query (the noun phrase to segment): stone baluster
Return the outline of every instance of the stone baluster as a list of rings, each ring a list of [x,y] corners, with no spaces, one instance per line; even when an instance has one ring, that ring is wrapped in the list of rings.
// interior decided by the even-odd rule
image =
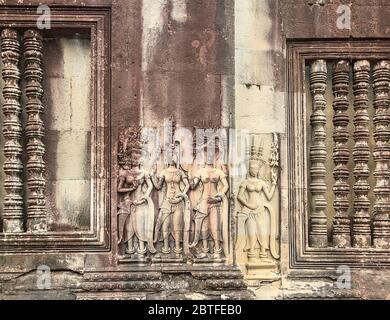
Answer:
[[[333,85],[334,101],[333,105],[334,113],[333,121],[334,125],[334,134],[333,136],[335,144],[333,156],[335,167],[333,174],[335,180],[334,189],[335,198],[334,202],[335,214],[333,224],[333,246],[343,248],[351,246],[351,223],[349,215],[349,201],[348,197],[350,192],[348,181],[349,176],[348,163],[350,155],[348,144],[349,134],[348,130],[349,118],[348,114],[349,102],[348,98],[349,90],[349,79],[350,66],[348,61],[343,60],[336,63],[333,75]]]
[[[326,101],[324,96],[326,91],[327,75],[327,66],[325,60],[316,60],[311,64],[310,79],[310,87],[313,98],[313,112],[311,117],[312,135],[312,145],[310,149],[310,158],[311,162],[310,171],[311,178],[310,189],[312,197],[312,209],[310,217],[310,227],[309,236],[310,246],[315,247],[328,247],[327,228],[327,221],[326,210],[327,202],[325,197],[326,191],[326,187],[325,178],[326,174],[325,161],[327,157],[327,152],[325,144],[326,134],[326,116],[324,112],[326,105]]]
[[[19,63],[21,54],[19,36],[17,31],[13,29],[4,29],[1,34],[1,56],[4,65],[2,75],[5,84],[3,91],[4,102],[3,109],[4,116],[3,129],[3,133],[5,142],[4,149],[4,183],[5,195],[4,199],[3,230],[4,233],[20,233],[24,231],[23,183],[22,176],[23,171],[21,138],[22,134],[21,114],[22,110],[20,102],[21,94],[21,90],[19,85],[20,77]]]
[[[355,145],[353,151],[353,156],[355,163],[354,173],[356,181],[354,186],[355,198],[354,206],[355,210],[353,222],[353,246],[362,248],[371,246],[371,221],[369,212],[370,202],[368,197],[370,189],[368,180],[370,173],[368,164],[369,164],[370,153],[369,142],[370,137],[368,124],[370,120],[368,112],[370,69],[370,61],[362,60],[354,63],[354,107],[355,113],[354,120],[355,128],[354,135]]]
[[[42,102],[43,92],[42,82],[43,78],[42,64],[43,48],[43,42],[41,34],[36,30],[27,30],[24,35],[24,54],[26,65],[25,71],[27,103],[26,104],[27,120],[26,129],[28,162],[27,160],[28,182],[28,201],[27,228],[28,232],[36,233],[45,232],[47,229],[47,223],[46,218],[47,214],[45,196],[45,180],[44,176],[45,168],[45,164],[43,158],[45,151],[45,147],[42,139],[44,135],[44,124],[41,117],[44,110]]]
[[[390,122],[389,108],[390,104],[390,61],[380,61],[375,65],[373,73],[374,106],[375,110],[374,122],[375,126],[375,141],[374,158],[376,165],[374,173],[376,180],[374,191],[376,198],[374,206],[373,239],[374,247],[390,249],[390,170],[389,166],[390,156],[390,148],[389,144],[390,134],[389,126]]]

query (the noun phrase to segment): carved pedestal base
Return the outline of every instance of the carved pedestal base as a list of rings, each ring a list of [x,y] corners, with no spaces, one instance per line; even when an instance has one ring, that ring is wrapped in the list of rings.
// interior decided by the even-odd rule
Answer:
[[[279,278],[277,274],[277,266],[276,262],[271,260],[265,259],[261,260],[256,261],[258,262],[248,262],[246,265],[247,272],[246,279],[251,280],[268,280],[277,279]]]
[[[139,271],[119,272],[112,271],[88,272],[84,275],[82,286],[82,291],[76,293],[76,298],[80,300],[87,300],[92,299],[103,300],[107,299],[126,300],[141,300],[164,299],[187,300],[200,299],[204,300],[217,299],[254,299],[253,293],[249,291],[241,273],[237,268],[231,267],[213,267],[208,271],[190,271],[185,268],[180,272],[177,267],[172,271],[157,272],[156,268],[150,267],[140,268]],[[129,266],[130,269],[134,269],[134,266]]]
[[[146,266],[150,264],[150,258],[145,256],[131,255],[127,255],[129,256],[124,256],[120,258],[120,261],[124,263],[129,263],[127,264],[142,266]]]
[[[162,254],[158,254],[152,258],[152,266],[161,265],[184,264],[185,260],[181,254],[172,254],[168,255]]]
[[[195,266],[204,265],[206,264],[211,265],[215,264],[217,265],[221,265],[225,264],[225,259],[221,258],[216,258],[212,259],[208,258],[203,259],[201,258],[194,258],[193,261],[193,265]]]

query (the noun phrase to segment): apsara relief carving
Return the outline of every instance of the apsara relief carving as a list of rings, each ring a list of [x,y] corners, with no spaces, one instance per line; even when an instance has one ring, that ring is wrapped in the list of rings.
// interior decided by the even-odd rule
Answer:
[[[118,229],[119,233],[119,242],[126,244],[126,253],[136,260],[144,261],[148,253],[156,253],[153,240],[154,220],[154,203],[150,196],[153,189],[153,184],[149,173],[143,169],[142,160],[144,150],[143,145],[147,143],[142,136],[142,129],[139,127],[129,128],[122,136],[120,145],[119,158],[121,167],[119,173],[118,191],[119,195],[119,204],[118,219],[119,225]]]
[[[272,141],[268,135],[259,142],[257,141],[256,136],[252,136],[251,146],[248,150],[248,164],[247,175],[241,183],[238,189],[237,198],[238,205],[237,220],[237,240],[236,247],[238,260],[239,264],[245,265],[245,271],[248,278],[266,278],[275,276],[278,268],[276,263],[280,258],[278,237],[279,231],[279,206],[277,196],[278,189],[277,187],[279,171],[279,143],[277,134],[273,134]],[[267,151],[269,155],[268,160],[265,156],[265,144],[268,144]]]
[[[194,148],[195,152],[194,159],[202,160],[184,166],[181,162],[183,150],[182,142],[173,134],[168,142],[158,151],[163,157],[163,164],[152,164],[149,170],[144,168],[143,160],[150,158],[147,141],[141,127],[130,127],[121,134],[119,146],[118,201],[118,244],[124,247],[124,254],[126,261],[134,262],[167,263],[225,263],[230,255],[229,245],[230,241],[229,208],[229,183],[228,172],[219,160],[228,145],[217,138],[205,140],[203,144]]]

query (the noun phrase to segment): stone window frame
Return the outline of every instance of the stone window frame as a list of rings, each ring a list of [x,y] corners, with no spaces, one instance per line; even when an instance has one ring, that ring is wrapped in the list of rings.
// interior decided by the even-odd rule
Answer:
[[[51,6],[51,28],[55,30],[67,28],[74,29],[88,29],[91,35],[92,65],[92,97],[91,101],[92,115],[91,158],[91,229],[86,231],[64,232],[49,232],[38,234],[19,233],[15,234],[0,234],[0,253],[47,252],[56,252],[60,250],[64,252],[106,252],[110,250],[111,228],[110,195],[111,191],[110,178],[111,166],[110,149],[110,84],[111,76],[109,67],[111,52],[110,44],[111,32],[111,7],[71,7]],[[32,7],[14,6],[0,7],[0,28],[8,27],[15,28],[35,28],[39,14],[37,14],[37,6]]]
[[[351,41],[347,40],[303,41],[287,41],[287,90],[288,94],[287,109],[287,151],[289,156],[287,160],[287,179],[286,183],[287,195],[288,254],[290,270],[307,269],[324,269],[337,267],[343,265],[359,268],[390,267],[390,250],[374,248],[336,248],[332,247],[322,248],[309,247],[309,221],[310,203],[308,199],[309,188],[308,183],[309,148],[307,144],[308,126],[306,114],[307,107],[306,100],[306,89],[305,85],[306,73],[305,68],[308,61],[319,59],[331,59],[335,60],[348,59],[390,59],[390,40],[383,40]]]

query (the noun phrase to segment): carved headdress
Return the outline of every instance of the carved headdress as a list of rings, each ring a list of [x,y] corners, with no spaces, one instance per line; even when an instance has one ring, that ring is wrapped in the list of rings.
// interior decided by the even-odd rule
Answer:
[[[181,154],[181,141],[175,138],[176,124],[173,120],[169,119],[171,120],[166,121],[164,125],[164,133],[165,137],[164,145],[162,148],[162,152],[164,156],[164,162],[165,164],[169,164],[173,159],[174,161],[178,167],[180,166]]]
[[[217,166],[217,163],[222,164],[226,163],[225,159],[228,148],[228,142],[227,137],[217,132],[210,135],[204,135],[196,136],[194,142],[195,144],[194,149],[195,157],[201,155],[203,159],[208,163],[212,158]]]
[[[118,157],[120,165],[124,165],[129,162],[132,152],[138,152],[142,153],[146,150],[144,148],[148,141],[142,132],[142,127],[134,126],[127,129],[121,133],[119,141],[119,148]]]
[[[263,158],[264,149],[263,144],[261,141],[260,146],[256,146],[253,138],[252,140],[252,145],[247,150],[247,155],[250,161],[257,161],[263,163],[266,161]]]

